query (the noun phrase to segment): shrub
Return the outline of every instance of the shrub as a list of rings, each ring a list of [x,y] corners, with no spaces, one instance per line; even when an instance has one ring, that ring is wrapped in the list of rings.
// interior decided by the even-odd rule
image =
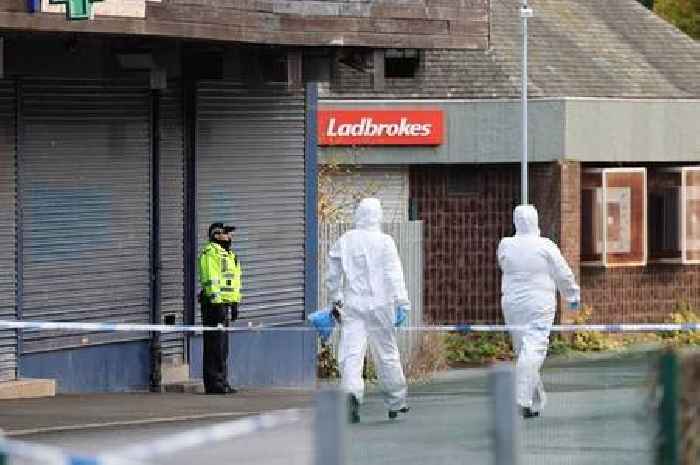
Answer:
[[[571,349],[584,352],[614,350],[623,347],[624,341],[622,337],[613,334],[596,331],[583,331],[573,333],[573,337],[571,343]],[[573,324],[585,324],[592,317],[592,309],[588,306],[584,306],[574,320]]]
[[[409,382],[416,383],[430,381],[436,373],[447,369],[448,365],[446,343],[444,335],[434,332],[420,333],[417,344],[412,353],[404,363],[405,367],[405,374]]]
[[[676,304],[673,312],[664,320],[668,323],[680,324],[689,323],[700,323],[700,317],[689,303],[685,302],[680,302]],[[661,337],[667,344],[675,346],[688,345],[700,345],[700,331],[669,331],[661,333]]]
[[[450,364],[473,363],[482,364],[502,360],[509,360],[513,358],[513,352],[509,336],[504,333],[476,333],[474,334],[448,334],[445,338],[445,346],[447,350],[447,360]]]

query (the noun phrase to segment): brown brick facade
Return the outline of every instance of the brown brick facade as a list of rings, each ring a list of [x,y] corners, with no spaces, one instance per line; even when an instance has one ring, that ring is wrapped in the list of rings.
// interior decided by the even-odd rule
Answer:
[[[512,209],[519,201],[519,165],[457,165],[448,167],[425,167],[415,166],[411,168],[411,196],[425,225],[425,264],[424,305],[426,321],[438,323],[502,323],[500,304],[500,275],[495,256],[497,245],[501,237],[512,234]],[[546,164],[532,164],[530,168],[530,202],[538,207],[542,235],[555,241],[580,281],[583,303],[593,308],[593,323],[634,322],[661,322],[676,304],[684,301],[700,309],[700,266],[649,263],[646,267],[622,268],[580,267],[581,198],[580,189],[581,165],[576,162],[563,161]],[[576,314],[566,311],[562,314],[564,322],[569,322]],[[649,182],[653,182],[653,170],[650,170]]]
[[[678,303],[687,302],[696,309],[700,309],[700,266],[696,265],[664,264],[656,263],[651,259],[645,267],[606,268],[582,266],[581,270],[582,302],[591,306],[593,311],[593,322],[607,323],[628,322],[662,322]],[[650,189],[664,181],[657,166],[647,166],[647,184]]]
[[[438,323],[456,323],[460,322],[489,323],[502,321],[500,307],[500,277],[495,256],[498,243],[502,236],[512,234],[512,210],[519,187],[519,173],[517,165],[462,165],[446,167],[428,167],[412,166],[411,171],[411,197],[416,202],[420,218],[424,221],[425,256],[424,281],[424,309],[426,321]],[[465,192],[461,193],[449,192],[450,172],[458,175],[458,180]]]
[[[552,169],[557,171],[552,182],[556,182],[560,197],[556,201],[559,215],[557,222],[559,236],[555,239],[580,285],[581,210],[581,166],[579,162],[563,161],[552,164]],[[570,323],[575,314],[569,311],[566,305],[559,305],[563,311],[560,315],[562,322]]]
[[[673,265],[651,264],[645,267],[607,269],[586,267],[581,267],[582,301],[593,308],[593,321],[602,323],[633,322],[661,322],[672,311],[677,303],[685,301],[700,309],[700,267],[691,265]]]

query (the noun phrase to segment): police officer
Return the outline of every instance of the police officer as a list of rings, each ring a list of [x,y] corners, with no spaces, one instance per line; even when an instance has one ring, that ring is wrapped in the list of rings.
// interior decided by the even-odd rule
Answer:
[[[222,223],[211,223],[208,232],[209,240],[199,255],[197,262],[198,277],[201,288],[200,298],[202,319],[205,326],[227,326],[238,318],[238,308],[241,298],[241,266],[231,248],[232,233],[236,227],[226,226]],[[203,365],[204,385],[207,394],[222,394],[235,393],[236,389],[230,386],[227,380],[228,333],[221,331],[204,331]]]

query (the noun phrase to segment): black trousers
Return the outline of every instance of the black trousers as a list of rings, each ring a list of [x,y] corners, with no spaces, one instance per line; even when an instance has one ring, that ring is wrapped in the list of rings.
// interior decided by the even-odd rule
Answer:
[[[221,331],[205,331],[203,337],[203,376],[206,393],[225,393],[229,385],[227,380],[228,374],[227,360],[229,352],[228,333]],[[237,318],[237,304],[213,304],[202,300],[201,309],[204,326],[216,326],[220,324],[227,327],[232,319]]]

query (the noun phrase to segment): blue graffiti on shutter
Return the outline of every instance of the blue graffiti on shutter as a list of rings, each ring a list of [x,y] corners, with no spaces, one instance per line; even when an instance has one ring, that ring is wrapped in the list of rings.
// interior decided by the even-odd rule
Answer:
[[[40,253],[32,255],[38,260],[61,261],[79,259],[80,252],[107,247],[115,247],[112,229],[113,215],[115,206],[111,192],[96,188],[45,187],[29,189],[24,198],[25,210],[23,221],[23,234],[25,247],[37,247]]]

